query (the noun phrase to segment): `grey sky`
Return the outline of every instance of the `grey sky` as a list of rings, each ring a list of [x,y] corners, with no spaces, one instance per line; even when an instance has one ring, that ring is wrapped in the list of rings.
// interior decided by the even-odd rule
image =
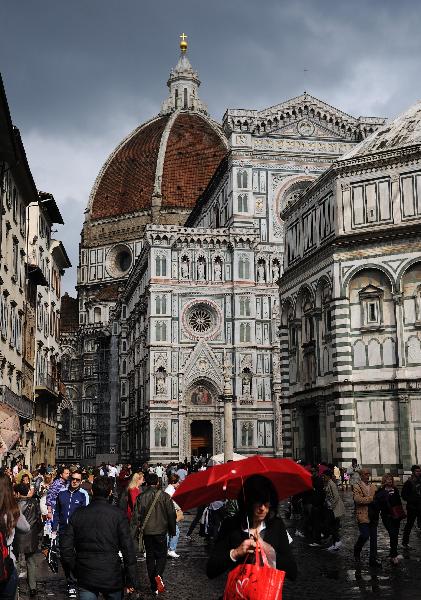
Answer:
[[[168,75],[178,58],[178,35],[185,30],[189,37],[189,58],[202,79],[201,95],[214,118],[220,120],[226,108],[264,108],[300,94],[304,90],[353,115],[393,117],[421,97],[419,78],[421,67],[421,5],[415,0],[186,0],[2,0],[0,6],[0,63],[13,120],[21,131],[37,187],[54,193],[66,222],[56,235],[64,241],[74,267],[65,278],[64,288],[71,292],[75,281],[79,236],[90,189],[103,162],[119,141],[132,129],[158,112],[165,96]]]

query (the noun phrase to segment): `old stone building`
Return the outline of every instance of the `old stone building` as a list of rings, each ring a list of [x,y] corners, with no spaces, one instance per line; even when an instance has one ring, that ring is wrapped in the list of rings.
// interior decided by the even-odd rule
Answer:
[[[127,460],[184,458],[194,452],[221,452],[223,433],[221,401],[224,370],[229,373],[233,393],[235,447],[239,451],[280,455],[283,451],[281,408],[282,398],[278,328],[280,321],[278,282],[282,270],[284,241],[282,211],[337,159],[385,122],[374,118],[355,118],[306,93],[263,110],[227,110],[221,125],[212,120],[199,96],[199,80],[188,59],[184,40],[180,57],[168,80],[169,94],[159,114],[127,136],[109,157],[96,180],[89,201],[81,239],[78,284],[79,327],[65,334],[66,351],[62,361],[79,367],[67,381],[70,423],[59,445],[59,458],[86,462],[103,459]]]
[[[281,215],[285,223],[285,270],[280,284],[282,320],[281,336],[284,451],[286,455],[313,461],[323,459],[348,465],[354,456],[362,464],[373,466],[376,471],[408,469],[412,463],[421,461],[421,401],[420,388],[421,346],[420,328],[421,304],[421,107],[419,103],[392,122],[382,127],[338,160],[297,199],[284,207]]]
[[[26,214],[28,204],[38,201],[38,194],[29,167],[19,131],[13,126],[2,80],[0,76],[0,245],[1,249],[0,262],[0,435],[0,450],[2,458],[18,444],[21,448],[20,452],[28,461],[30,452],[24,429],[31,419],[33,410],[33,370],[24,363],[24,330],[26,302],[25,294],[26,238]],[[29,397],[22,392],[29,386]],[[1,429],[3,422],[7,430],[2,433]],[[17,425],[18,436],[13,435]]]
[[[63,246],[60,242],[51,238],[51,224],[63,222],[53,196],[37,191],[28,163],[19,131],[12,122],[3,83],[0,76],[0,244],[1,250],[0,267],[0,452],[2,460],[23,459],[28,466],[41,462],[53,463],[55,459],[56,423],[57,406],[63,397],[63,390],[60,386],[59,359],[61,352],[59,346],[60,303],[60,281],[64,271],[70,264]],[[14,416],[18,416],[16,437],[12,420]],[[6,429],[2,434],[2,423]]]

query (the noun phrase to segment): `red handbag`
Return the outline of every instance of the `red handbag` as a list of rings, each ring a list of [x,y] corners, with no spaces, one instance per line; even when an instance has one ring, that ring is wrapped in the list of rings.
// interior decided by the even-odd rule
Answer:
[[[390,511],[392,519],[401,520],[406,518],[407,516],[405,511],[402,506],[403,505],[395,505],[397,506],[392,506],[390,507]]]
[[[257,541],[255,552],[255,563],[251,564],[246,562],[249,555],[247,555],[244,563],[236,567],[229,573],[224,594],[224,600],[282,600],[282,592],[285,576],[285,572],[269,566],[265,551]]]

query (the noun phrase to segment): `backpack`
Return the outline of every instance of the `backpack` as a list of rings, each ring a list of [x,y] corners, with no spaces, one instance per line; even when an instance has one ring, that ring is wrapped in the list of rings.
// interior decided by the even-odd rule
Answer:
[[[10,558],[9,551],[7,544],[6,533],[2,527],[0,530],[0,583],[4,583],[8,581],[13,570],[14,566],[12,559]]]

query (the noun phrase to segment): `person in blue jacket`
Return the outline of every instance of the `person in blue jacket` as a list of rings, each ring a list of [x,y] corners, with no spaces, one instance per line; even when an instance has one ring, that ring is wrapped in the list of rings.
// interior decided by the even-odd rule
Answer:
[[[77,509],[87,506],[89,503],[89,498],[86,492],[80,488],[82,480],[82,474],[80,470],[76,470],[71,474],[70,481],[70,485],[67,489],[60,491],[57,497],[52,525],[52,539],[56,538],[58,529],[60,539],[64,533],[69,523],[71,517]],[[63,564],[63,567],[67,582],[69,598],[77,598],[76,582],[76,578],[67,565]]]

